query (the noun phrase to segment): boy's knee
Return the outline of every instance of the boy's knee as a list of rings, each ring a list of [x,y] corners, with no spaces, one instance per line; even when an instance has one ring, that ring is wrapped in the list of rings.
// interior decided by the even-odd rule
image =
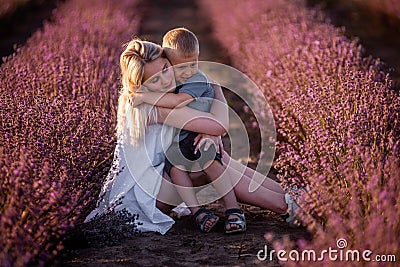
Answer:
[[[210,168],[215,168],[215,165],[216,161],[214,160],[209,160],[202,164],[201,169],[202,167],[203,171],[205,171]]]
[[[175,166],[171,166],[170,173],[172,174],[181,173],[185,171],[185,167],[182,165],[173,165]]]

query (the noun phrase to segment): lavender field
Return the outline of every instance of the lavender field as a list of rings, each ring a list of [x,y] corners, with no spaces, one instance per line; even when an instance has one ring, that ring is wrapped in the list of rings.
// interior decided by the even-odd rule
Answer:
[[[105,1],[70,1],[60,5],[50,22],[45,24],[42,30],[37,31],[29,40],[2,64],[0,69],[1,111],[1,160],[0,178],[1,183],[0,208],[1,212],[0,223],[1,232],[0,247],[0,266],[37,266],[44,265],[62,249],[62,241],[66,232],[77,222],[83,220],[89,204],[97,198],[102,162],[112,155],[116,114],[115,110],[119,86],[118,59],[122,44],[137,30],[140,17],[134,12],[137,1],[123,1],[116,7]]]
[[[200,0],[192,4],[209,24],[209,34],[232,66],[249,76],[261,89],[273,113],[277,131],[276,155],[273,166],[279,180],[286,189],[295,185],[309,189],[301,203],[300,217],[305,227],[300,229],[308,238],[302,238],[298,232],[295,240],[264,226],[251,234],[260,236],[269,249],[305,251],[338,248],[338,240],[346,240],[346,248],[373,252],[371,259],[376,255],[395,256],[389,261],[353,262],[324,259],[323,266],[395,266],[400,259],[400,93],[399,82],[394,80],[389,66],[375,55],[366,53],[362,41],[346,37],[346,29],[334,26],[323,11],[303,0],[249,1],[230,0],[226,1]],[[136,35],[145,35],[146,10],[151,5],[143,0],[104,1],[100,0],[69,0],[58,4],[50,19],[11,55],[6,58],[0,67],[0,237],[0,266],[49,266],[58,264],[58,255],[64,252],[66,239],[93,207],[109,166],[115,144],[116,109],[120,85],[119,58],[123,44]],[[208,261],[202,260],[191,264],[203,266],[216,265],[321,266],[322,261],[280,261],[276,259],[267,263],[254,258],[243,262],[240,258],[222,262],[217,257]],[[366,8],[389,18],[393,26],[400,18],[400,5],[394,1],[370,1],[363,2]],[[23,4],[9,0],[0,9],[1,16]],[[166,266],[186,266],[182,260],[152,264]],[[267,222],[279,224],[283,232],[287,227],[272,214]],[[180,257],[190,258],[194,251],[189,250]],[[159,256],[170,260],[170,250]],[[143,259],[138,257],[132,266],[141,265]],[[180,6],[182,2],[172,0],[171,5]],[[266,112],[260,105],[254,112]],[[135,251],[125,257],[135,259]],[[212,252],[202,250],[205,256]],[[164,24],[164,16],[158,23]],[[213,55],[209,48],[207,55]]]

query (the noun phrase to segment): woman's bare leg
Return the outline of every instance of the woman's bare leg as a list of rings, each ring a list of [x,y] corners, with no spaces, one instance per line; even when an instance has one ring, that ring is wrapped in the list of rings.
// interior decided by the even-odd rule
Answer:
[[[235,184],[234,189],[237,198],[239,202],[265,208],[278,213],[281,214],[285,213],[287,209],[287,205],[285,199],[285,193],[279,184],[270,178],[265,176],[242,164],[231,158],[229,154],[224,151],[222,157],[224,164],[228,164],[227,170],[230,174],[230,176],[233,180],[232,183]],[[258,177],[264,179],[261,185],[253,192],[249,192],[249,185],[252,179],[253,175],[258,175]]]
[[[255,191],[251,192],[249,190],[249,186],[252,179],[245,175],[241,177],[234,187],[234,191],[239,202],[260,207],[265,208],[280,214],[284,214],[288,207],[285,201],[285,194],[278,193],[267,188],[263,186],[258,187]],[[241,173],[232,168],[226,169],[230,172],[232,177],[236,175],[240,175]]]
[[[224,163],[228,165],[227,171],[228,171],[233,180],[235,194],[238,201],[244,204],[254,205],[263,208],[282,214],[287,211],[287,205],[285,199],[285,193],[278,183],[267,177],[259,188],[253,192],[249,192],[249,185],[252,179],[252,175],[256,172],[256,175],[263,175],[247,167],[233,159],[225,151],[222,158]],[[174,203],[175,205],[179,205],[182,201],[173,185],[173,184],[163,182],[159,194],[157,198],[161,200],[163,203],[158,203],[161,201],[157,201],[157,207],[164,212],[168,213],[175,206],[166,204],[165,203]],[[209,183],[209,178],[202,173],[190,173],[190,176],[193,182],[194,187],[202,186]],[[170,181],[169,177],[165,174],[164,178]]]
[[[252,179],[253,176],[259,180],[263,180],[262,185],[264,187],[272,191],[274,191],[278,193],[283,194],[285,193],[279,183],[276,182],[267,176],[260,173],[242,164],[235,160],[225,151],[223,151],[223,155],[222,159],[223,163],[228,165],[229,167],[234,169],[242,173],[249,178]]]

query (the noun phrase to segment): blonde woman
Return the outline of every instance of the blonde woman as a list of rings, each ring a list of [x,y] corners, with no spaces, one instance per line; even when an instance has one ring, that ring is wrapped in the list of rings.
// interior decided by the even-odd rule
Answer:
[[[122,88],[119,99],[117,129],[118,140],[114,155],[113,164],[101,191],[97,207],[87,216],[86,221],[90,220],[97,214],[101,214],[112,208],[116,210],[127,209],[130,213],[139,215],[139,222],[138,229],[142,231],[153,231],[165,234],[175,222],[167,215],[175,205],[180,203],[179,195],[173,184],[169,183],[170,178],[163,172],[165,157],[164,153],[172,141],[175,128],[188,130],[202,134],[206,137],[214,138],[215,142],[220,143],[220,136],[225,134],[228,124],[228,114],[225,100],[220,86],[213,86],[215,90],[215,98],[209,114],[186,107],[178,108],[173,110],[142,104],[137,107],[133,108],[129,101],[130,94],[138,91],[173,92],[176,87],[174,73],[170,63],[163,53],[161,46],[151,42],[134,39],[127,44],[120,58]],[[238,201],[242,203],[258,206],[281,214],[285,214],[294,209],[290,205],[294,204],[278,183],[267,177],[259,188],[253,192],[249,192],[248,188],[253,175],[262,175],[232,159],[228,153],[221,151],[223,163],[227,165],[227,170],[231,177],[240,177],[231,182]],[[202,172],[190,173],[193,186],[197,187],[208,184],[210,180]],[[211,226],[215,222],[207,220],[207,226]],[[293,212],[288,215],[293,218]]]

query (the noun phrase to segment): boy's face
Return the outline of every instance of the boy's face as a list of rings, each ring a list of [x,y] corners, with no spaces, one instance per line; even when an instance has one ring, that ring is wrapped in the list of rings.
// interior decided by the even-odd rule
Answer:
[[[173,66],[174,70],[175,76],[176,81],[182,84],[184,83],[191,77],[198,72],[198,57],[199,53],[198,52],[193,55],[194,56],[189,57],[185,57],[180,53],[176,51],[172,50],[167,51],[167,56]]]

